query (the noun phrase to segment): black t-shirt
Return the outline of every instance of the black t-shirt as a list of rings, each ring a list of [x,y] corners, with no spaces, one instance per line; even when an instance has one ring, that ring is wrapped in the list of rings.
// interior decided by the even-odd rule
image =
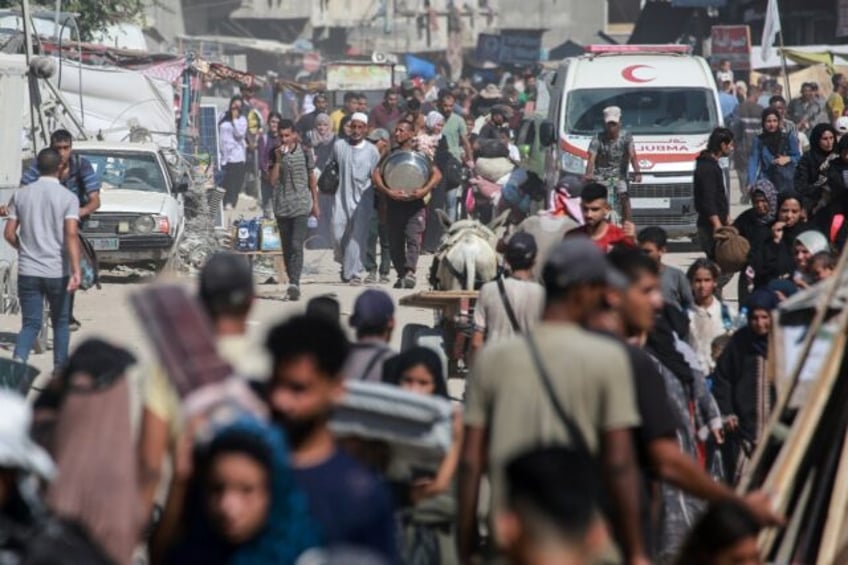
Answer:
[[[640,348],[625,342],[613,335],[606,332],[598,332],[606,335],[624,345],[627,351],[633,373],[635,394],[641,425],[634,429],[634,443],[643,481],[643,491],[640,496],[641,502],[640,514],[644,540],[652,555],[654,537],[651,528],[651,483],[657,478],[652,470],[649,451],[649,445],[652,441],[663,438],[674,439],[676,434],[675,417],[671,411],[663,378],[651,357]]]

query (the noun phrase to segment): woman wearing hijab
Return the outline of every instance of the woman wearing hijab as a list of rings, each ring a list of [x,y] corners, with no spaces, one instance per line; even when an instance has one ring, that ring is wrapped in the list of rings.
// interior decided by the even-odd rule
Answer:
[[[782,119],[779,113],[774,108],[766,108],[762,114],[762,133],[753,140],[748,166],[748,188],[752,187],[757,181],[764,178],[770,180],[775,186],[779,194],[791,191],[793,187],[793,180],[796,166],[801,156],[797,136],[782,132]]]
[[[823,123],[815,126],[810,133],[810,150],[801,157],[795,171],[794,184],[795,190],[801,195],[808,217],[812,217],[818,210],[824,207],[829,199],[828,173],[833,160],[839,157],[835,150],[838,135],[835,129],[828,123]]]
[[[450,172],[462,167],[449,150],[446,139],[442,134],[442,129],[445,123],[444,117],[440,112],[433,111],[428,113],[425,119],[423,133],[419,134],[419,150],[427,152],[432,151],[431,158],[443,175],[443,179],[432,191],[426,217],[426,225],[422,243],[422,248],[427,252],[435,252],[440,245],[443,231],[443,226],[436,212],[437,209],[445,210],[447,203],[446,188]]]
[[[273,152],[279,143],[278,132],[278,127],[283,118],[282,115],[276,112],[271,112],[268,117],[266,131],[261,134],[258,139],[257,146],[259,168],[262,181],[261,187],[261,191],[263,210],[267,210],[267,217],[273,218],[273,214],[268,209],[273,191],[269,178],[269,173],[271,165],[270,159]]]
[[[320,171],[324,169],[331,159],[334,144],[337,138],[333,132],[331,118],[325,113],[318,113],[313,120],[314,128],[307,133],[305,145],[312,149],[315,163],[315,174],[320,175]],[[318,202],[321,212],[318,222],[317,228],[311,229],[307,241],[307,246],[312,249],[332,247],[332,222],[335,199],[334,195],[324,193],[319,191]]]
[[[740,274],[738,284],[738,300],[742,304],[753,289],[754,283],[754,270],[751,265],[750,258],[760,256],[762,247],[769,238],[771,232],[770,227],[776,218],[778,207],[778,195],[775,187],[769,180],[762,179],[755,182],[750,192],[751,207],[736,218],[733,225],[750,244],[749,265]]]
[[[827,172],[827,182],[825,186],[829,189],[827,203],[813,216],[812,221],[816,228],[826,235],[831,243],[835,248],[840,249],[844,246],[848,232],[848,223],[845,219],[848,212],[848,135],[844,135],[837,144],[837,158],[833,160]]]
[[[446,565],[458,563],[454,538],[454,521],[456,504],[453,487],[462,439],[461,410],[456,410],[454,414],[453,436],[450,450],[442,462],[436,476],[414,477],[410,494],[411,506],[404,511],[405,549],[408,563],[439,563]],[[425,347],[414,347],[400,354],[388,364],[385,380],[413,393],[449,399],[447,385],[443,372],[442,360],[432,349]],[[439,550],[437,556],[435,549],[436,544]]]
[[[798,235],[795,239],[793,250],[793,256],[795,264],[795,271],[791,279],[798,288],[807,288],[816,282],[814,275],[810,267],[811,259],[816,254],[830,252],[830,246],[826,237],[820,232],[813,230],[807,230]]]
[[[768,353],[768,341],[772,325],[772,311],[779,305],[775,293],[764,289],[753,291],[746,304],[748,315],[748,324],[735,333],[718,360],[714,377],[713,393],[725,418],[727,427],[731,433],[725,444],[725,461],[728,467],[727,477],[737,483],[765,428],[776,397],[774,383],[766,376],[766,361]]]
[[[790,192],[779,195],[777,218],[770,226],[770,233],[766,240],[755,254],[753,244],[750,258],[753,271],[754,288],[762,288],[773,280],[791,278],[795,270],[794,253],[794,243],[797,236],[808,229],[807,224],[803,217],[801,198],[797,193]]]
[[[231,210],[236,207],[240,193],[244,185],[246,170],[246,138],[248,125],[247,120],[242,114],[242,100],[240,96],[234,96],[230,101],[228,109],[218,123],[219,135],[220,163],[224,173],[222,184],[226,192],[223,201],[225,209]]]
[[[195,455],[194,475],[186,497],[169,497],[170,508],[179,508],[184,518],[186,537],[166,558],[167,563],[203,563],[209,565],[273,563],[283,565],[293,565],[305,550],[321,545],[318,528],[309,514],[306,498],[296,487],[293,474],[288,464],[289,455],[282,432],[277,428],[248,417],[243,417],[219,431],[209,445],[198,449]]]

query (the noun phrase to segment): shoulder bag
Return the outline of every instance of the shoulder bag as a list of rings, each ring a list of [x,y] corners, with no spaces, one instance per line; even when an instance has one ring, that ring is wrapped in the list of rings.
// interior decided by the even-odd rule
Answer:
[[[331,195],[335,195],[338,190],[340,182],[339,170],[339,166],[335,159],[331,159],[326,165],[322,171],[317,181],[318,190],[324,194]]]
[[[571,446],[574,450],[587,456],[597,464],[597,460],[590,450],[583,434],[573,419],[567,414],[560,401],[554,388],[550,374],[547,370],[542,359],[540,352],[533,336],[529,332],[525,334],[525,340],[528,346],[534,366],[548,398],[558,418],[567,430],[572,442]]]

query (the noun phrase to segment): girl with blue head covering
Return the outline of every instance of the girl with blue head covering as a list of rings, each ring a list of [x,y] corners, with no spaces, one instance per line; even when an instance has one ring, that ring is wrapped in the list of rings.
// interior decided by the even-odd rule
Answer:
[[[320,545],[320,537],[317,525],[309,514],[305,495],[297,489],[289,463],[289,454],[283,434],[278,428],[248,417],[244,417],[218,431],[208,445],[197,450],[195,457],[195,470],[189,495],[182,510],[188,524],[186,537],[169,556],[169,563],[239,564],[248,565],[294,564],[300,555],[309,549]]]

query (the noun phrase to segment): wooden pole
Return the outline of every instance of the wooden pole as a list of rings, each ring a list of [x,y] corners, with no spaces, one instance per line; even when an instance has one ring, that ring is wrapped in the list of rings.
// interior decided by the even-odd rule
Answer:
[[[785,48],[782,30],[778,32],[779,45],[781,57],[783,74],[784,78],[785,98],[788,104],[792,97],[788,73],[787,63],[785,53]]]

